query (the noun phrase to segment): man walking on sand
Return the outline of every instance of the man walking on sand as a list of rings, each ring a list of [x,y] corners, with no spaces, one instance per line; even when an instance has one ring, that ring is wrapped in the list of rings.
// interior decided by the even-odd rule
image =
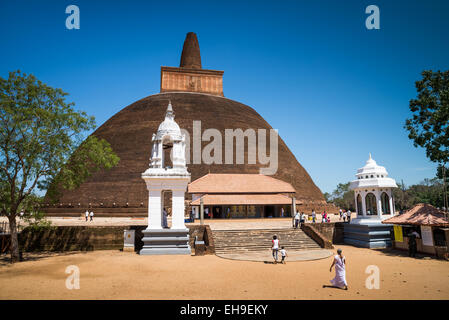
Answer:
[[[93,221],[94,213],[92,210],[90,213],[90,221]]]
[[[87,223],[89,215],[89,211],[87,210],[86,209],[85,216],[85,220]]]

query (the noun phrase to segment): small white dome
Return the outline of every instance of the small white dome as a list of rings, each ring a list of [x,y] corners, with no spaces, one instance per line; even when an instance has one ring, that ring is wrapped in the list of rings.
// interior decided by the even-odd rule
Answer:
[[[175,136],[179,136],[181,135],[181,131],[179,126],[174,120],[174,113],[172,107],[171,102],[169,102],[166,113],[164,121],[160,124],[158,128],[157,134],[160,138],[166,135]]]
[[[357,172],[356,176],[358,177],[367,179],[368,178],[385,178],[388,176],[388,172],[386,171],[385,167],[377,165],[376,161],[372,158],[370,153],[369,158],[366,162],[365,166],[357,170]]]
[[[387,187],[392,188],[397,187],[396,183],[394,179],[388,177],[388,173],[385,167],[378,165],[374,159],[373,160],[370,153],[369,158],[366,162],[365,166],[357,170],[357,175],[356,173],[357,180],[352,181],[350,187],[352,189],[362,188],[377,187]]]
[[[158,131],[170,132],[170,133],[172,132],[176,134],[180,134],[180,128],[178,124],[174,121],[166,118],[159,126]]]

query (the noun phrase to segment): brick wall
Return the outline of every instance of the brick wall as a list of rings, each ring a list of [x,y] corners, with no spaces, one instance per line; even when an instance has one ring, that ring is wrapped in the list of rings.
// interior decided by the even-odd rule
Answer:
[[[147,226],[117,226],[109,227],[87,226],[60,226],[37,230],[29,228],[25,228],[19,235],[19,246],[20,250],[26,252],[37,251],[80,251],[103,250],[119,250],[123,248],[124,242],[124,230],[127,229],[135,230],[135,251],[138,252],[143,246],[142,240],[143,236],[142,232]],[[198,236],[198,240],[205,241],[206,250],[205,254],[215,254],[215,249],[212,234],[209,225],[194,225],[189,227],[190,245],[193,249],[195,236]]]

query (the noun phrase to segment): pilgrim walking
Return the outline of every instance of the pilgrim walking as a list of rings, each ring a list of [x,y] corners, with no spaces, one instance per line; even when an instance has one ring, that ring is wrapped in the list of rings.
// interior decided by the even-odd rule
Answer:
[[[338,254],[334,256],[334,259],[330,268],[330,272],[332,272],[332,269],[335,265],[335,277],[329,282],[333,285],[329,287],[334,287],[346,290],[348,289],[346,278],[346,274],[345,269],[346,263],[345,258],[342,254],[342,250],[338,248],[337,253]],[[328,287],[330,286],[323,285],[323,289],[324,287]]]

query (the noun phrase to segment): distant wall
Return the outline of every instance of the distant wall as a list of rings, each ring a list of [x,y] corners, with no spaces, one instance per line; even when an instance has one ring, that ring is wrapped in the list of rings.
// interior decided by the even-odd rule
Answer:
[[[25,228],[18,236],[19,244],[19,248],[23,251],[27,252],[32,251],[77,251],[100,250],[110,250],[123,248],[123,235],[125,227],[99,227],[77,226],[61,226],[37,230],[29,228]]]
[[[127,229],[135,230],[135,251],[139,252],[143,245],[142,238],[144,237],[142,232],[147,226],[113,226],[109,227],[89,226],[59,226],[38,230],[29,228],[25,228],[18,236],[20,250],[25,252],[52,251],[81,251],[104,250],[118,250],[123,249],[124,241],[124,230]],[[211,231],[208,225],[195,225],[188,226],[191,248],[194,248],[194,240],[196,235],[199,239],[205,242],[206,249],[205,254],[211,254],[215,253],[215,249]]]

